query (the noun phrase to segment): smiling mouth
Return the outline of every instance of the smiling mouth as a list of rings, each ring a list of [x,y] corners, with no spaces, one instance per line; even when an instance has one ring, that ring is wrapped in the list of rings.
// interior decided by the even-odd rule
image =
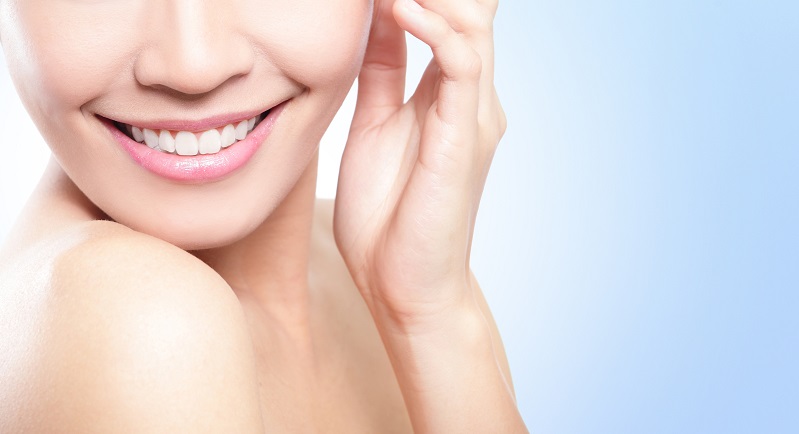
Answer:
[[[187,156],[215,154],[246,138],[262,120],[268,116],[270,110],[251,118],[204,131],[194,132],[189,131],[155,130],[113,121],[113,125],[132,140],[150,148],[165,153]]]

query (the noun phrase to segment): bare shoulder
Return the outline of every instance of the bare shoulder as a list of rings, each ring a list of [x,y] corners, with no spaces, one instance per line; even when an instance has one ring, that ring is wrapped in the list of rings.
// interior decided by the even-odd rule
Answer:
[[[215,272],[191,255],[171,245],[110,222],[86,222],[21,251],[0,266],[0,328],[6,331],[0,342],[0,432],[38,431],[85,432],[260,432],[261,425],[252,349],[240,305],[231,290]]]

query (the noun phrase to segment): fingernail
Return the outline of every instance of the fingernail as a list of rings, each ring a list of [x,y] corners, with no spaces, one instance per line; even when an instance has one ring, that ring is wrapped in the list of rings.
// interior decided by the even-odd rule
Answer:
[[[417,1],[412,0],[404,0],[406,8],[411,11],[414,12],[421,12],[425,10],[416,2]]]

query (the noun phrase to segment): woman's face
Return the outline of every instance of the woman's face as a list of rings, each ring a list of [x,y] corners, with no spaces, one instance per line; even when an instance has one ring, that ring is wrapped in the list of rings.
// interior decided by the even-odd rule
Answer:
[[[187,249],[207,248],[227,244],[248,234],[278,206],[313,160],[320,139],[359,71],[372,17],[373,0],[0,0],[0,35],[12,78],[26,107],[63,169],[89,199],[114,220]],[[248,118],[264,118],[249,132]]]

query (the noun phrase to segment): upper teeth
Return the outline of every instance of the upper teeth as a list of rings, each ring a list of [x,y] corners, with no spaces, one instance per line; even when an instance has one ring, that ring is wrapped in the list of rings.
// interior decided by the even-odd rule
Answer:
[[[221,128],[208,130],[203,132],[196,132],[160,130],[154,130],[126,125],[126,129],[135,141],[146,144],[150,148],[164,152],[175,153],[186,156],[201,154],[213,154],[232,145],[239,140],[243,140],[261,119],[261,114],[250,119],[227,125]]]

